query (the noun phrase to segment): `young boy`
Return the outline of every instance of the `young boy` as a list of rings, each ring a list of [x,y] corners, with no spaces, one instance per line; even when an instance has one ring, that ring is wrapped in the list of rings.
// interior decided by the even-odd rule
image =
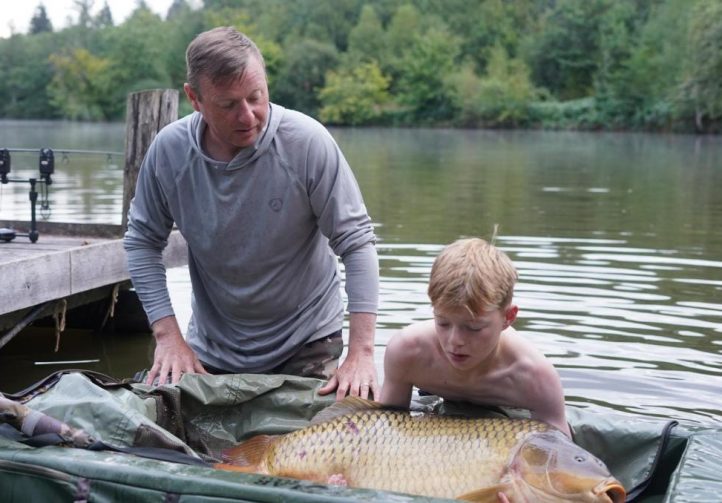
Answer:
[[[543,355],[511,327],[518,313],[518,307],[512,303],[513,288],[518,274],[508,256],[494,246],[481,239],[461,239],[446,247],[437,258],[432,267],[428,291],[435,319],[411,324],[392,337],[385,352],[385,377],[379,402],[389,405],[409,407],[413,386],[446,399],[472,402],[477,404],[516,407],[530,410],[532,418],[549,423],[570,436],[565,414],[564,395],[559,376],[553,366]]]

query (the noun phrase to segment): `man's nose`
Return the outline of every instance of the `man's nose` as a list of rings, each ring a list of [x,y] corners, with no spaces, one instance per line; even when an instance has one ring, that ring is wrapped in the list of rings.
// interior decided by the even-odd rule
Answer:
[[[253,111],[251,106],[244,100],[239,103],[237,113],[237,118],[239,122],[246,123],[250,123],[253,118]]]

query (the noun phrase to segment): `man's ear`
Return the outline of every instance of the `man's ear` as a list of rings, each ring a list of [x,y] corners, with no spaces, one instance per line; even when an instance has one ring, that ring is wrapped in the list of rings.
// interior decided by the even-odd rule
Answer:
[[[191,103],[194,110],[196,111],[200,111],[199,102],[199,97],[197,93],[192,88],[189,83],[184,83],[183,89],[187,97]]]
[[[516,319],[519,309],[517,305],[511,304],[504,310],[504,329],[505,329],[512,325]]]

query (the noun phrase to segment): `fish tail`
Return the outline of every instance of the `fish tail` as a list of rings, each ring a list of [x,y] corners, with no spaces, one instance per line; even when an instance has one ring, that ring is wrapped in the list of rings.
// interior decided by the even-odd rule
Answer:
[[[242,471],[259,473],[263,464],[264,456],[268,449],[273,443],[276,437],[271,435],[257,435],[242,443],[232,448],[224,450],[222,454],[223,463],[215,465],[216,468],[228,469],[236,471]]]

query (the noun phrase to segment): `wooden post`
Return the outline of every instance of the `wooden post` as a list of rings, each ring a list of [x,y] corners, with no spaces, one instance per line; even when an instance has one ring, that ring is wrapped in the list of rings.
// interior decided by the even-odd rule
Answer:
[[[127,229],[128,212],[131,201],[135,193],[137,178],[142,161],[152,141],[160,130],[166,125],[178,118],[178,91],[170,89],[157,89],[132,93],[128,96],[127,104],[125,157],[124,180],[124,190],[122,216],[122,230]]]

